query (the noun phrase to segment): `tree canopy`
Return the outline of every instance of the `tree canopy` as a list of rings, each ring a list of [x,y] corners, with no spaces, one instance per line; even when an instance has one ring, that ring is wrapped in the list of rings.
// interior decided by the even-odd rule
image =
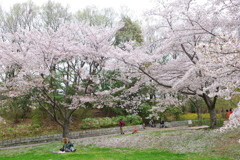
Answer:
[[[27,3],[14,5],[9,13],[1,12],[1,36],[0,49],[2,90],[8,97],[16,97],[24,93],[31,93],[33,99],[53,117],[63,128],[63,136],[68,136],[68,130],[72,114],[77,108],[89,106],[100,107],[106,105],[115,107],[119,106],[129,111],[138,110],[137,106],[146,101],[161,112],[169,106],[180,106],[186,102],[187,98],[197,96],[203,99],[209,110],[212,128],[216,128],[216,103],[219,97],[228,98],[238,93],[239,85],[239,34],[240,1],[236,0],[217,0],[200,3],[196,0],[184,0],[180,2],[176,0],[167,1],[155,0],[156,7],[146,13],[146,17],[152,20],[146,28],[139,26],[142,24],[125,15],[121,18],[122,25],[116,20],[115,14],[112,9],[99,10],[93,7],[89,7],[72,15],[67,8],[61,6],[61,4],[50,1],[39,8],[34,5],[31,1]],[[124,99],[125,103],[118,104]]]

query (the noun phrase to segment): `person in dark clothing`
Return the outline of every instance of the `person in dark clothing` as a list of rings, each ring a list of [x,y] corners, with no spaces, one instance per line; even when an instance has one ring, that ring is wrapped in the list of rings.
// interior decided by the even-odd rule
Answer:
[[[60,151],[70,152],[74,152],[77,150],[75,149],[74,148],[74,147],[72,143],[71,143],[69,139],[65,138],[63,140],[64,144],[62,148],[61,147]]]
[[[154,122],[155,121],[151,120],[149,122],[150,127],[154,127],[155,125],[154,126]]]
[[[164,121],[163,119],[161,122],[160,120],[160,128],[165,128]]]

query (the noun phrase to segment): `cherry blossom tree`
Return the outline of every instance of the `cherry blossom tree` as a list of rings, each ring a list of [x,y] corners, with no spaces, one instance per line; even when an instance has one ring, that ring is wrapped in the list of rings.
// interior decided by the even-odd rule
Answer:
[[[151,80],[155,86],[159,88],[159,98],[162,98],[161,102],[170,105],[172,104],[179,105],[185,101],[179,101],[178,94],[182,94],[190,96],[198,96],[202,98],[206,104],[210,114],[211,128],[217,127],[215,104],[219,96],[225,97],[224,90],[221,89],[225,87],[227,82],[226,79],[230,80],[231,78],[224,75],[213,75],[203,70],[207,68],[217,67],[213,61],[209,60],[208,66],[205,66],[206,62],[205,56],[199,47],[212,44],[217,39],[218,35],[226,33],[236,34],[239,35],[239,23],[235,23],[239,16],[239,1],[218,1],[208,2],[205,4],[199,4],[199,2],[192,0],[185,0],[180,2],[175,0],[169,1],[156,0],[156,7],[149,11],[148,16],[154,16],[159,21],[155,21],[149,31],[159,36],[153,43],[146,42],[144,47],[140,48],[134,48],[129,45],[125,52],[115,56],[120,65],[128,64],[126,65],[131,68],[129,76],[141,77],[141,82],[146,82]],[[228,72],[237,82],[238,72]],[[149,53],[149,47],[153,46],[153,44],[158,44],[157,47]],[[229,49],[227,53],[231,52]]]
[[[240,57],[240,42],[236,34],[232,35],[223,35],[217,36],[213,43],[209,44],[200,44],[197,50],[202,53],[201,62],[199,66],[204,73],[214,78],[215,82],[208,86],[209,90],[214,90],[215,86],[219,86],[219,90],[218,95],[230,100],[233,95],[239,95],[239,91],[240,83],[239,79],[240,71],[240,66],[239,61]],[[230,115],[230,119],[224,122],[224,126],[220,130],[221,132],[229,129],[236,128],[240,126],[239,111],[240,104],[238,104],[238,108],[235,109],[233,114]]]
[[[100,107],[104,100],[104,95],[108,96],[109,92],[101,92],[100,84],[101,82],[101,72],[107,60],[109,54],[119,50],[111,45],[111,39],[115,33],[121,26],[113,29],[109,29],[98,27],[92,27],[76,23],[65,24],[55,31],[53,29],[41,30],[26,30],[12,34],[11,33],[2,35],[7,40],[0,43],[2,78],[7,77],[11,68],[11,78],[6,79],[3,84],[7,96],[14,97],[26,93],[32,93],[32,99],[37,104],[48,112],[52,117],[63,129],[63,137],[68,137],[72,114],[80,107]]]

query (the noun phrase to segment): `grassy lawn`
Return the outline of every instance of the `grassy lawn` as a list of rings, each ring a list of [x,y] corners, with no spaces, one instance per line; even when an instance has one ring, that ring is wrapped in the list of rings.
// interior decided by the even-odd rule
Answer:
[[[79,160],[77,159],[86,160],[228,160],[229,158],[211,155],[202,155],[194,153],[174,153],[167,151],[160,151],[157,149],[143,149],[119,148],[102,148],[87,146],[76,146],[77,152],[51,154],[51,150],[56,152],[59,148],[55,147],[60,144],[54,141],[53,143],[36,146],[28,147],[24,148],[20,148],[5,150],[0,150],[0,160],[8,160],[12,159],[21,160]]]
[[[240,146],[238,142],[240,129],[235,130],[225,133],[221,133],[210,130],[177,130],[142,132],[135,134],[129,134],[112,136],[81,139],[76,139],[72,140],[77,150],[76,152],[64,153],[51,153],[54,152],[58,152],[62,146],[62,142],[54,142],[46,144],[8,149],[0,149],[0,160],[67,160],[79,160],[77,159],[86,160],[229,160],[238,159],[240,156],[239,149],[240,151]]]

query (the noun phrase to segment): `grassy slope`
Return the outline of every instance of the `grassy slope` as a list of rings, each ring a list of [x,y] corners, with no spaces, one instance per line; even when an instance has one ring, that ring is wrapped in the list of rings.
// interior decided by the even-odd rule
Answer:
[[[8,149],[0,150],[0,160],[10,159],[27,160],[25,159],[46,160],[50,159],[55,160],[75,160],[79,159],[88,160],[145,160],[186,160],[221,160],[238,159],[240,156],[239,152],[240,146],[238,142],[240,130],[236,129],[227,133],[219,133],[207,130],[188,130],[166,131],[142,132],[143,133],[121,135],[110,137],[84,139],[72,140],[76,146],[77,152],[60,154],[50,154],[51,152],[58,151],[61,146],[61,142],[55,142],[47,144],[22,148]]]

